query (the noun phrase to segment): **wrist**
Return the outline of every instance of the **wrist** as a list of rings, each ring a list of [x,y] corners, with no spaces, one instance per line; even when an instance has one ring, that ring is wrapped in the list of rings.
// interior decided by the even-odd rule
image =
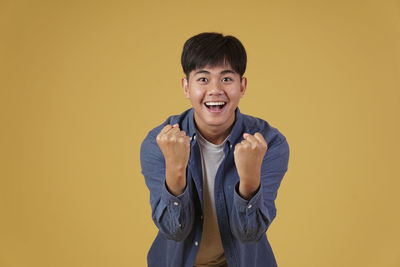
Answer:
[[[165,179],[167,188],[170,193],[176,196],[177,196],[183,193],[186,186],[186,168],[183,170],[176,170],[166,169],[166,174]]]
[[[238,192],[241,197],[247,200],[249,200],[255,195],[258,190],[260,186],[260,181],[251,183],[248,183],[240,181],[239,184]]]
[[[186,164],[182,164],[173,160],[169,160],[167,159],[166,158],[165,163],[166,170],[172,173],[180,174],[185,172],[186,170],[187,162]]]

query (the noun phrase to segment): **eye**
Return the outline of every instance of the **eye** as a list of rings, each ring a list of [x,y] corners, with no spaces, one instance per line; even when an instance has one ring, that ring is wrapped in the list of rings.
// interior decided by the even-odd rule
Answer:
[[[224,76],[223,81],[234,81],[229,77],[225,77]]]
[[[207,78],[203,77],[202,77],[197,80],[200,82],[207,82]]]

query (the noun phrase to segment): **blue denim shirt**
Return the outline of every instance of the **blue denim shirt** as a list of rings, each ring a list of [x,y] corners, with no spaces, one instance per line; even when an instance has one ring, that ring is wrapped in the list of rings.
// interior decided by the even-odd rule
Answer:
[[[264,120],[240,113],[237,107],[234,125],[225,145],[224,150],[225,157],[218,169],[215,179],[215,203],[219,229],[226,258],[229,267],[244,267],[277,266],[275,258],[267,238],[266,231],[276,215],[275,199],[282,179],[288,168],[289,152],[289,147],[285,137],[275,128],[271,126]],[[179,115],[171,116],[163,123],[149,132],[142,143],[140,154],[141,165],[146,184],[150,191],[150,201],[152,212],[152,218],[159,231],[147,255],[148,267],[193,267],[198,249],[201,241],[203,216],[203,180],[200,151],[196,138],[196,130],[194,120],[194,110],[191,108]],[[191,140],[191,149],[186,172],[186,188],[181,195],[175,196],[168,192],[165,183],[165,161],[163,155],[156,142],[156,137],[165,125],[179,123],[180,129],[184,130]],[[268,145],[268,149],[264,157],[261,170],[261,185],[255,195],[248,201],[242,198],[238,193],[239,178],[234,161],[234,146],[243,140],[244,132],[252,134],[260,131]]]

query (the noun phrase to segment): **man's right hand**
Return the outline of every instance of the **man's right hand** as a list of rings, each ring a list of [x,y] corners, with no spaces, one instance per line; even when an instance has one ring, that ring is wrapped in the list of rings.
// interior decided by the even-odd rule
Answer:
[[[167,124],[159,133],[156,138],[157,143],[161,150],[163,154],[165,159],[166,169],[166,181],[167,187],[170,192],[176,196],[182,194],[185,188],[186,184],[186,168],[188,161],[190,153],[190,139],[185,132],[180,130],[178,124],[172,125]]]

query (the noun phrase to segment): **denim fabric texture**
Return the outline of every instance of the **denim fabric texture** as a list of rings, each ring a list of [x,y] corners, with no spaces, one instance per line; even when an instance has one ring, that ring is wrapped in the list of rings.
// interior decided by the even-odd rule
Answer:
[[[219,229],[228,267],[272,267],[277,265],[273,252],[267,237],[266,232],[276,215],[275,199],[282,180],[288,168],[289,154],[289,147],[284,135],[264,120],[251,116],[243,114],[236,107],[234,124],[225,144],[224,151],[225,157],[218,169],[215,179],[214,195]],[[152,213],[152,218],[159,231],[147,255],[148,267],[193,267],[201,239],[202,234],[203,208],[203,195],[202,190],[203,180],[200,150],[197,142],[193,107],[178,115],[170,116],[165,122],[150,131],[142,142],[140,156],[142,172],[147,186],[150,191],[150,201]],[[191,149],[186,172],[186,188],[181,195],[175,196],[168,192],[165,183],[165,161],[162,153],[156,142],[156,137],[165,125],[176,123],[191,139]],[[249,200],[243,199],[238,193],[239,177],[235,165],[233,152],[236,144],[243,140],[243,133],[255,134],[257,132],[261,133],[268,144],[268,149],[264,157],[261,170],[261,185],[255,195]]]

